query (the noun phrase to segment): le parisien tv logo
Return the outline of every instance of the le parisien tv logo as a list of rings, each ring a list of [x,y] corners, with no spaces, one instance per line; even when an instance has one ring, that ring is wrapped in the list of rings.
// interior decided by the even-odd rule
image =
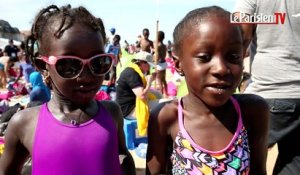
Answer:
[[[240,12],[235,12],[230,15],[230,21],[231,23],[240,24],[273,24],[282,25],[285,23],[286,13],[284,12],[275,12],[274,14],[268,15],[261,13],[259,14],[255,13],[251,15],[246,13]]]

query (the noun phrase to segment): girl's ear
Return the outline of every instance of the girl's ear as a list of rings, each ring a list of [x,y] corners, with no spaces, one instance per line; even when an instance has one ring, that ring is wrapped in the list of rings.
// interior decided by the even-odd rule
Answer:
[[[184,76],[184,73],[182,69],[180,60],[179,60],[178,56],[173,54],[172,57],[175,65],[175,69],[179,75]]]

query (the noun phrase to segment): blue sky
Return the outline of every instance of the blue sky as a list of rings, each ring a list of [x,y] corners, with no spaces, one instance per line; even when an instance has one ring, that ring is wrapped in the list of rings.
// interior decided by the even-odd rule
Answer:
[[[143,28],[148,28],[150,31],[150,39],[155,40],[156,22],[158,19],[159,23],[159,29],[165,32],[166,36],[165,43],[169,40],[172,40],[172,33],[175,26],[189,11],[199,7],[214,5],[217,5],[222,7],[229,11],[232,11],[236,0],[105,0],[57,0],[1,0],[0,13],[0,19],[3,19],[9,22],[13,27],[17,27],[21,30],[26,30],[30,29],[33,20],[38,11],[42,8],[54,3],[59,6],[63,5],[70,4],[74,7],[81,5],[87,8],[94,15],[103,19],[105,26],[107,30],[112,27],[116,27],[116,33],[121,35],[122,44],[125,39],[130,43],[134,43],[138,35],[142,33]]]

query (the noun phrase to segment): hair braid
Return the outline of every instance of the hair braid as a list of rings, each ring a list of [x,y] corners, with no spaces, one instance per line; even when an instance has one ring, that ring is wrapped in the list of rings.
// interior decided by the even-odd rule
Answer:
[[[54,32],[54,36],[57,38],[60,38],[63,34],[65,30],[66,30],[71,26],[72,26],[74,19],[74,17],[70,15],[70,11],[71,7],[72,6],[68,5],[64,7],[62,7],[62,22],[61,22],[59,27],[55,33]],[[68,20],[69,19],[71,20]],[[67,20],[69,21],[66,21]]]
[[[38,41],[42,37],[44,28],[47,22],[51,15],[61,10],[56,6],[55,5],[51,5],[46,8],[42,9],[37,15],[34,22],[32,27],[30,36],[26,39],[26,51],[28,55],[31,62],[36,66],[35,62],[35,58],[38,54],[39,50]]]
[[[39,54],[46,55],[49,48],[48,43],[50,37],[61,38],[64,32],[74,25],[75,21],[77,22],[81,22],[88,25],[92,30],[99,31],[103,39],[105,40],[106,36],[103,22],[101,18],[97,18],[90,13],[87,9],[81,6],[77,8],[71,8],[71,5],[63,6],[60,8],[55,5],[51,5],[46,8],[42,9],[37,15],[32,26],[31,31],[31,35],[27,38],[26,43],[26,50],[32,63],[37,67],[39,66],[36,63],[36,58]],[[55,32],[49,30],[54,29],[50,26],[57,22],[59,20],[59,27],[55,29]]]

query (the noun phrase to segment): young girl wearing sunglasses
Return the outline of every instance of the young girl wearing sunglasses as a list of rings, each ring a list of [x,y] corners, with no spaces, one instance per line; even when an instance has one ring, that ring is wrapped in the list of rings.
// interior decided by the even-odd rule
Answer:
[[[19,112],[12,118],[5,135],[5,150],[0,162],[0,174],[19,174],[22,166],[28,156],[32,156],[32,174],[54,175],[92,175],[123,174],[135,174],[135,169],[133,161],[124,143],[123,120],[120,109],[114,102],[108,101],[95,102],[94,97],[103,82],[104,76],[110,69],[114,58],[109,54],[104,53],[105,30],[101,19],[96,18],[83,7],[73,8],[69,6],[59,7],[52,5],[40,11],[36,18],[31,31],[31,35],[27,40],[27,51],[38,70],[42,71],[53,92],[53,97],[49,102],[37,107],[29,108]],[[40,54],[37,58],[33,55],[36,51]]]

